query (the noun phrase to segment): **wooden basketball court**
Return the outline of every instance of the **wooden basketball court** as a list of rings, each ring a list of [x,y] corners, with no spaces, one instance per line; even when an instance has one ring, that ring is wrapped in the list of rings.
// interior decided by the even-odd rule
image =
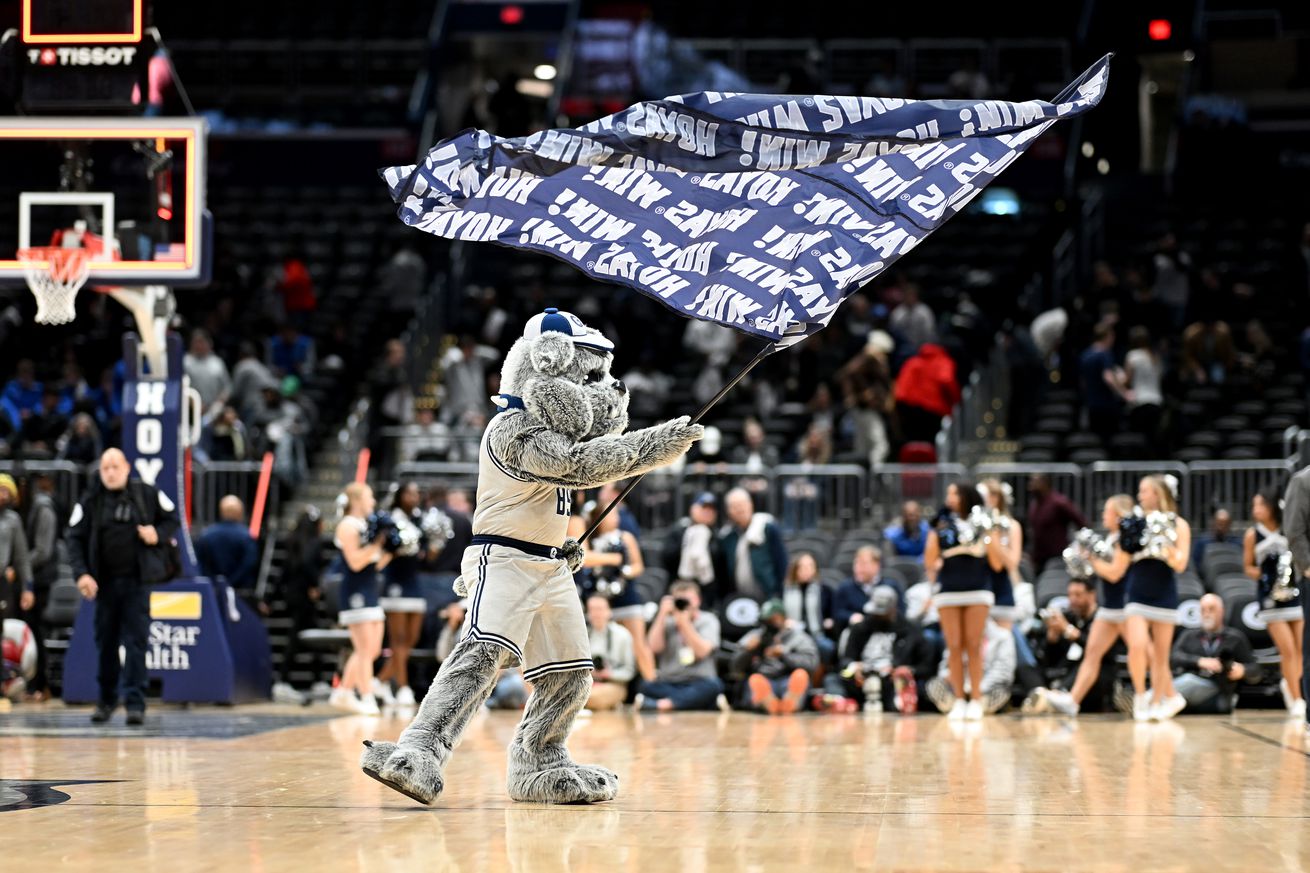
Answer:
[[[0,715],[0,830],[5,870],[189,871],[510,871],[927,870],[1290,871],[1310,868],[1308,749],[1303,728],[1271,711],[1138,725],[1112,715],[1078,719],[995,717],[981,723],[952,724],[937,716],[801,716],[783,720],[742,713],[663,716],[603,713],[579,722],[570,744],[577,759],[607,764],[621,774],[619,800],[590,808],[512,804],[504,794],[505,751],[518,714],[491,712],[475,722],[448,772],[448,789],[436,808],[421,807],[369,780],[356,767],[362,738],[398,735],[404,721],[337,716],[328,710],[264,706],[219,710],[153,709],[143,737],[123,727],[121,710],[107,732],[92,731],[87,710],[52,706]]]

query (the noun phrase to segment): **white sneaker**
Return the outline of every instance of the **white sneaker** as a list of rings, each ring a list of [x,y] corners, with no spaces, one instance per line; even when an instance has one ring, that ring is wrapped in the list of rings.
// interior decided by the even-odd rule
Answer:
[[[875,698],[871,697],[867,698],[863,706],[863,712],[867,714],[877,713],[880,714],[884,712],[883,705],[881,698]]]
[[[389,684],[374,678],[372,682],[371,691],[371,696],[384,705],[389,706],[395,705],[396,701]]]
[[[403,686],[395,693],[394,701],[397,706],[408,707],[412,707],[416,705],[416,701],[413,692],[409,686]]]
[[[963,721],[967,718],[966,711],[967,707],[966,702],[962,699],[957,698],[949,711],[947,715],[948,720],[953,721]]]
[[[632,705],[634,712],[641,712],[644,707],[645,697],[643,694],[639,693],[634,696]]]
[[[1079,714],[1080,706],[1068,691],[1060,690],[1049,690],[1043,695],[1052,708],[1064,715],[1073,717]]]
[[[982,720],[985,714],[981,700],[975,698],[970,700],[966,705],[964,718],[969,721],[978,721]]]
[[[1171,719],[1183,710],[1186,706],[1186,700],[1181,694],[1175,693],[1174,695],[1161,701],[1154,706],[1153,720],[1163,721]]]
[[[1285,678],[1279,680],[1279,688],[1285,707],[1290,713],[1293,707],[1294,701],[1291,695],[1289,684]]]
[[[358,715],[373,716],[377,716],[381,714],[376,700],[371,696],[366,696],[362,698],[356,698],[356,705],[354,710]]]
[[[1132,715],[1134,720],[1140,722],[1152,721],[1153,711],[1149,693],[1144,694],[1134,694],[1133,699]]]
[[[1302,698],[1293,701],[1292,706],[1290,711],[1291,717],[1304,721],[1307,716],[1307,707],[1306,700]]]
[[[732,707],[725,694],[720,694],[716,696],[716,706],[721,712],[728,713],[732,712]]]
[[[331,693],[328,699],[329,706],[347,711],[355,711],[358,700],[353,691],[343,688],[336,688]]]

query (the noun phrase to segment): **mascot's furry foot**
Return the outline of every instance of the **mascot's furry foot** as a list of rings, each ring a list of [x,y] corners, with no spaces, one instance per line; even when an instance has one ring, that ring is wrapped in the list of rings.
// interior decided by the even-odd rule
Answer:
[[[420,803],[430,805],[436,801],[444,787],[442,769],[435,755],[424,750],[400,748],[393,743],[365,740],[364,744],[366,748],[361,757],[361,767],[366,775]]]
[[[514,801],[564,804],[593,803],[614,800],[618,792],[618,775],[600,766],[571,764],[533,772],[523,770],[511,763],[508,779],[508,793]]]

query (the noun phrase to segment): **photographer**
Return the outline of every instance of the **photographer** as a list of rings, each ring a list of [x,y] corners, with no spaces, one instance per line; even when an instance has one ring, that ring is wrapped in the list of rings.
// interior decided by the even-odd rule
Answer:
[[[742,690],[742,703],[745,708],[776,715],[793,713],[802,708],[810,683],[810,675],[819,665],[818,647],[801,624],[788,622],[784,602],[773,598],[764,604],[760,612],[761,625],[744,636],[740,642],[741,648],[733,658],[733,675],[748,675],[748,680]]]
[[[643,600],[636,581],[645,571],[644,557],[639,542],[632,533],[621,528],[621,515],[616,509],[601,519],[595,534],[584,543],[583,568],[574,576],[585,599],[596,593],[606,597],[616,622],[627,629],[633,641],[636,664],[643,678],[649,679],[655,676],[655,660],[645,642],[646,629],[643,612]],[[571,520],[570,535],[578,536],[599,518],[607,504],[596,500],[587,504],[582,514]]]
[[[632,636],[625,627],[611,620],[612,614],[608,598],[598,593],[587,598],[586,608],[590,645],[594,663],[593,683],[587,706],[589,710],[608,710],[616,708],[626,699],[630,683],[635,675],[635,666]]]
[[[715,670],[714,654],[720,643],[720,625],[716,616],[702,611],[699,587],[695,582],[680,580],[671,586],[669,595],[662,598],[658,613],[648,632],[648,643],[657,660],[657,681],[644,683],[634,702],[635,708],[665,712],[675,710],[707,710],[717,705],[722,709],[728,709],[726,699],[722,698],[724,687]]]
[[[895,590],[889,587],[878,586],[863,608],[863,620],[850,626],[841,639],[840,674],[830,674],[826,681],[829,693],[864,702],[867,711],[898,711],[904,714],[917,712],[919,684],[933,677],[937,657],[934,647],[913,624],[899,614]]]
[[[1048,607],[1039,613],[1045,625],[1040,640],[1036,646],[1047,684],[1068,687],[1082,659],[1088,636],[1098,608],[1095,590],[1087,580],[1071,579],[1067,586],[1068,607],[1063,610]],[[1103,670],[1103,679],[1112,671]],[[1112,668],[1112,663],[1105,666]]]
[[[1186,713],[1228,713],[1234,708],[1236,684],[1241,681],[1253,682],[1257,679],[1259,669],[1249,642],[1243,632],[1223,625],[1224,608],[1222,598],[1210,592],[1200,599],[1201,627],[1184,631],[1178,638],[1171,655],[1171,665],[1176,672],[1174,682],[1177,690],[1186,700]]]

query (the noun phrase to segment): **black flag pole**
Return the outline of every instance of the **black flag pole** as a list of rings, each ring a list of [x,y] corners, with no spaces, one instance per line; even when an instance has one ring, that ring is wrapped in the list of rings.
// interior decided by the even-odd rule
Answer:
[[[720,401],[757,365],[776,349],[773,342],[769,342],[729,381],[719,390],[717,394],[703,405],[690,420],[692,424],[697,423]],[[646,474],[642,474],[633,478],[622,491],[603,511],[579,539],[579,543],[584,542],[592,536],[606,516],[621,502],[625,499]]]

